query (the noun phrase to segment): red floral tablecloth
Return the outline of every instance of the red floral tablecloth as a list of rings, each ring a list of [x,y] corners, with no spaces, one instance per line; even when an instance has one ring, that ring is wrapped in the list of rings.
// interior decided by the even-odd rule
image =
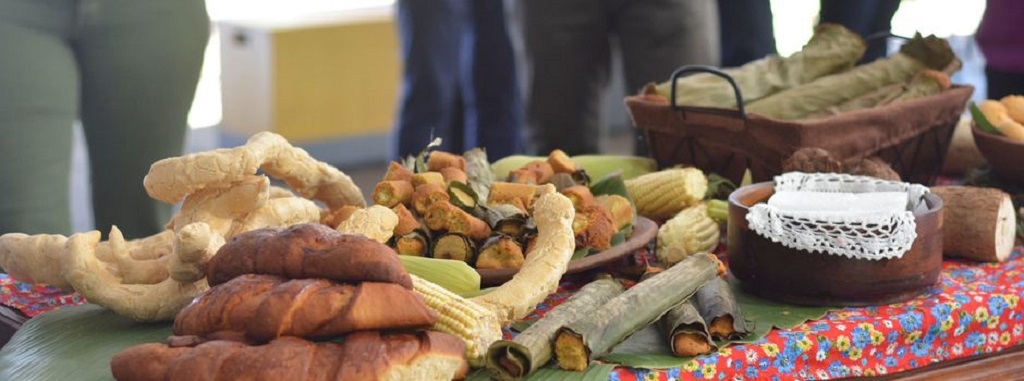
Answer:
[[[1024,247],[1017,247],[1010,260],[1001,264],[980,264],[951,260],[944,261],[940,283],[922,296],[909,302],[878,307],[846,308],[789,330],[774,330],[757,343],[725,347],[716,354],[700,357],[680,368],[652,371],[618,367],[611,375],[611,380],[663,380],[686,379],[747,380],[808,380],[893,373],[944,361],[1003,350],[1024,343],[1024,305],[1020,301],[1024,287]],[[55,289],[16,282],[0,273],[0,304],[16,308],[31,316],[65,305],[81,304],[85,300],[76,294],[66,294]],[[578,284],[568,280],[559,291],[540,305],[534,316],[540,316],[572,294]]]
[[[1019,303],[1024,289],[1024,247],[1017,247],[1009,260],[1001,264],[981,264],[956,260],[945,260],[939,284],[914,300],[888,306],[847,308],[832,312],[821,319],[808,322],[793,329],[773,331],[756,343],[726,347],[715,354],[699,357],[679,368],[660,370],[647,370],[618,367],[611,375],[611,380],[815,380],[888,374],[918,368],[934,363],[1003,350],[1024,343],[1024,303]],[[566,282],[528,318],[537,318],[572,295],[578,284]]]

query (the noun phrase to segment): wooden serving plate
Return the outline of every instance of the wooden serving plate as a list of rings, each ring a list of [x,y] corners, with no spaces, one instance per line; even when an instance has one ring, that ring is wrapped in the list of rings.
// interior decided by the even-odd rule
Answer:
[[[911,248],[901,258],[884,260],[855,259],[821,253],[812,253],[786,247],[761,236],[749,228],[746,216],[750,206],[765,201],[774,193],[773,182],[764,182],[742,187],[729,196],[728,255],[730,269],[741,282],[745,290],[762,297],[795,304],[826,306],[856,306],[889,304],[914,298],[937,283],[942,261],[942,202],[937,196],[927,193],[925,200],[928,210],[916,216],[916,239]]]
[[[651,220],[637,215],[632,234],[621,244],[600,252],[592,254],[582,258],[570,261],[566,275],[585,271],[600,267],[628,256],[651,241],[656,236],[658,228],[657,224]],[[481,277],[481,285],[486,287],[499,285],[510,280],[517,273],[519,269],[477,269]]]

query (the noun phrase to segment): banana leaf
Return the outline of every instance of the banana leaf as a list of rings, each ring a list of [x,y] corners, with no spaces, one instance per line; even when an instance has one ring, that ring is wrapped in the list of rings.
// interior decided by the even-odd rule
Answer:
[[[836,307],[807,307],[790,305],[759,298],[743,291],[736,280],[730,280],[729,285],[735,295],[737,304],[743,309],[747,324],[753,326],[751,334],[741,339],[715,341],[719,348],[734,344],[746,344],[755,342],[763,338],[774,328],[788,329],[793,328],[807,321],[819,319]],[[658,369],[679,367],[691,361],[695,357],[677,357],[672,354],[669,344],[657,328],[652,325],[636,333],[618,346],[609,354],[600,357],[601,361],[635,368]]]
[[[607,381],[615,367],[613,364],[601,364],[595,363],[590,365],[588,369],[583,372],[565,371],[553,366],[548,368],[543,368],[538,370],[529,377],[524,380],[529,381]],[[485,369],[479,369],[472,372],[467,376],[466,381],[488,381],[497,379],[495,374],[489,370]]]
[[[866,46],[862,39],[856,34],[837,24],[821,24],[816,29],[810,41],[798,52],[787,57],[771,56],[747,64],[740,67],[722,70],[732,77],[740,88],[744,102],[748,103],[768,96],[812,81],[820,77],[846,70],[853,66],[862,56]],[[677,81],[676,104],[680,105],[731,108],[736,108],[736,99],[732,87],[723,79],[711,74],[702,73],[689,76]],[[657,93],[669,100],[672,85],[667,81],[656,86]]]
[[[977,105],[972,101],[969,107],[973,119],[977,126],[983,131],[994,134],[999,135],[1003,134],[991,124],[980,110]]]
[[[163,342],[171,333],[171,323],[138,323],[98,306],[88,305],[66,307],[41,315],[26,322],[0,352],[0,380],[46,380],[107,381],[112,380],[109,364],[112,357],[125,348],[142,343]]]
[[[750,113],[783,120],[796,120],[803,119],[869,93],[879,88],[908,81],[916,74],[924,69],[942,70],[957,59],[947,41],[934,36],[922,37],[918,35],[901,47],[898,54],[859,66],[847,71],[823,77],[806,84],[788,89],[748,104],[745,110]]]

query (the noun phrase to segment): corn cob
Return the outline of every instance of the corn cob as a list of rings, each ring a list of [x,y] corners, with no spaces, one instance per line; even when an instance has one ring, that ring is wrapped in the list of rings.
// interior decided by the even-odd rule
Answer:
[[[685,208],[696,204],[703,199],[708,187],[707,179],[699,169],[693,168],[682,168],[680,169],[669,169],[645,175],[625,181],[626,187],[637,208],[638,214],[656,220],[664,220],[670,218]]]
[[[491,343],[500,340],[503,336],[497,316],[489,310],[471,301],[461,297],[435,284],[416,276],[412,274],[413,288],[418,294],[423,296],[427,306],[437,313],[439,317],[432,330],[448,333],[460,337],[466,344],[466,356],[471,366],[475,367],[484,366],[484,356]]]
[[[696,253],[712,251],[717,245],[720,237],[719,225],[709,216],[706,204],[699,204],[683,210],[674,217],[663,224],[659,229],[657,236],[657,243],[656,256],[662,264],[669,267]]]

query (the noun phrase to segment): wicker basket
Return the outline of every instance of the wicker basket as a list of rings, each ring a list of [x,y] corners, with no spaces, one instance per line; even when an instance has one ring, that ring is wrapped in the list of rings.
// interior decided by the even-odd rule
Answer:
[[[675,83],[681,75],[693,72],[707,72],[720,76],[733,86],[737,99],[742,99],[739,89],[730,76],[716,69],[704,66],[686,66],[673,73],[671,103],[642,95],[630,96],[624,99],[635,126],[644,132],[652,158],[662,167],[683,164],[718,174],[738,183],[748,167],[755,182],[772,180],[774,176],[782,173],[782,162],[799,148],[814,147],[826,149],[846,164],[855,164],[869,157],[876,156],[889,163],[904,181],[932,185],[940,169],[955,127],[973,91],[973,87],[956,85],[940,94],[869,109],[854,111],[824,118],[795,121],[786,121],[746,114],[742,104],[736,109],[679,106],[674,104]]]

